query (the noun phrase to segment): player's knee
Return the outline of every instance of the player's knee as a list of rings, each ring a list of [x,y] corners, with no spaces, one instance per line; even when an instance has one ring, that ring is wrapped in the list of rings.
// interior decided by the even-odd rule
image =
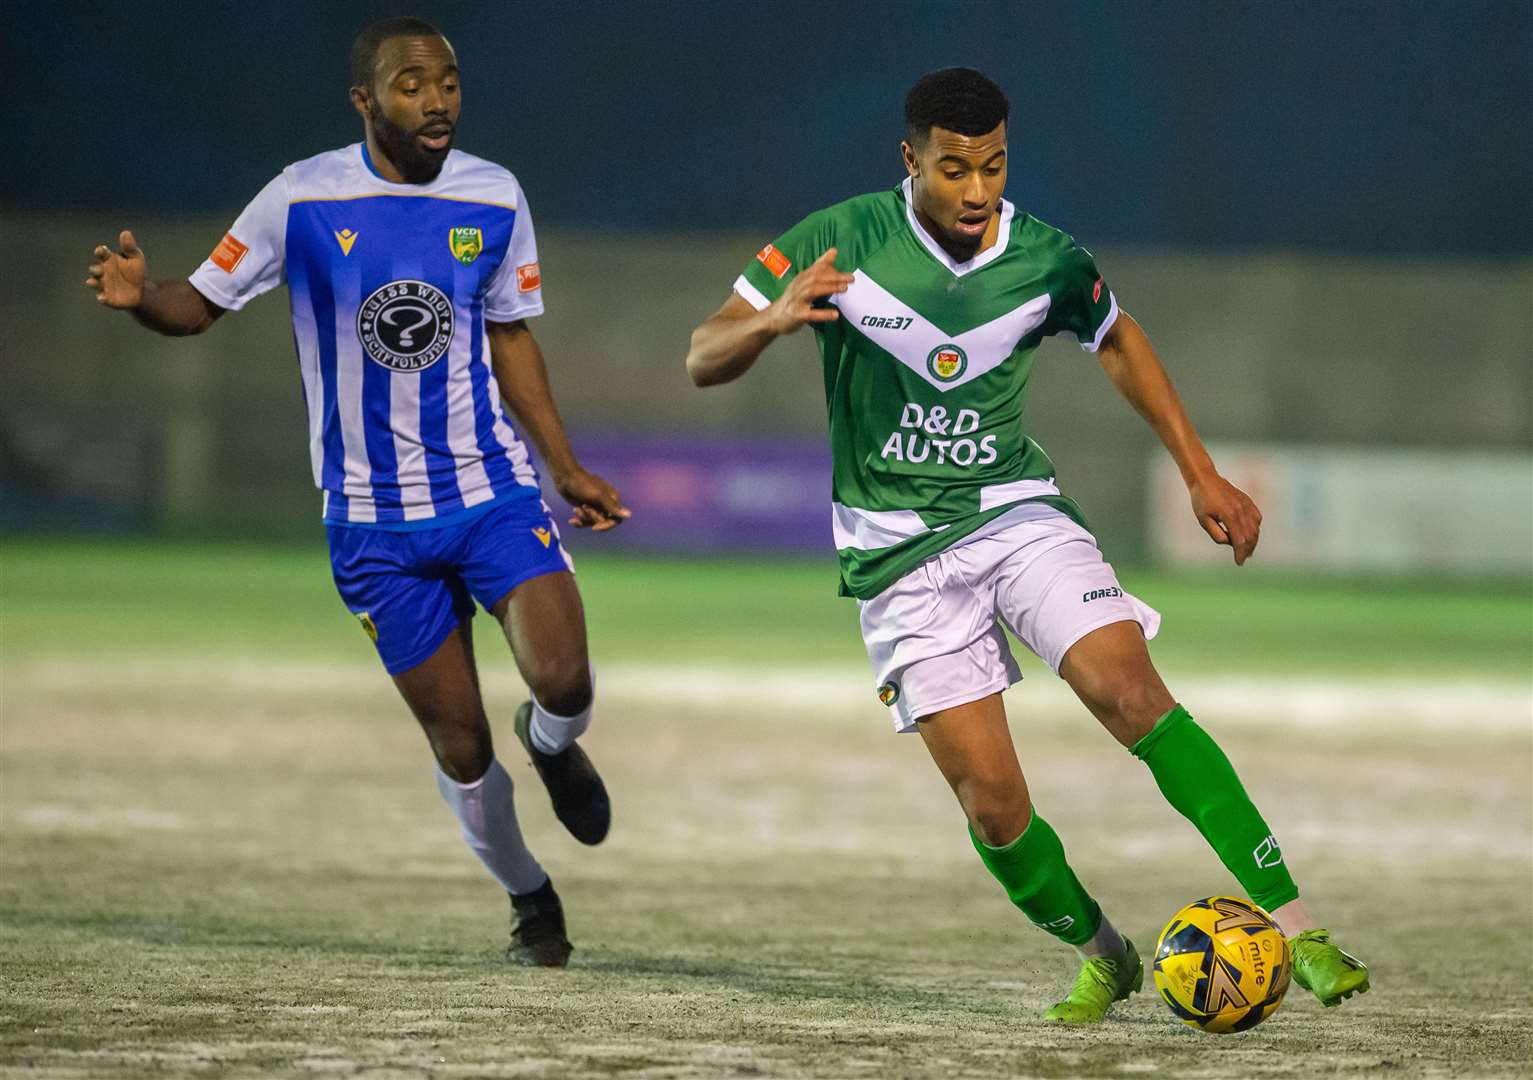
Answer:
[[[1141,671],[1126,671],[1077,688],[1083,701],[1113,735],[1127,745],[1131,745],[1150,731],[1159,717],[1169,710],[1175,703],[1152,667]]]
[[[443,773],[456,782],[462,784],[472,783],[484,775],[493,759],[493,747],[487,723],[475,726],[438,727],[429,735],[433,752]]]
[[[1025,789],[1018,785],[1000,782],[980,782],[966,786],[961,800],[973,831],[980,840],[988,845],[998,847],[1007,845],[1021,835],[1031,817],[1031,807]]]
[[[1113,696],[1111,709],[1116,721],[1112,728],[1130,746],[1152,730],[1157,720],[1173,707],[1174,701],[1158,678],[1152,672],[1150,677],[1126,681]]]
[[[534,676],[531,691],[541,707],[556,716],[577,716],[590,708],[593,700],[593,687],[588,664],[561,662],[542,666]]]

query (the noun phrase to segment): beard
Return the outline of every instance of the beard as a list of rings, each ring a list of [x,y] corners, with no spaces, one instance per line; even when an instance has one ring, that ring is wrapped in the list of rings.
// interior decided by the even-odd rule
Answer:
[[[940,246],[944,247],[958,262],[965,262],[977,255],[984,240],[984,235],[974,236],[962,233],[956,230],[942,229],[941,233],[943,242]]]
[[[407,183],[417,184],[428,183],[437,177],[451,148],[451,143],[438,151],[422,146],[416,138],[416,134],[391,121],[375,101],[369,102],[369,117],[379,146]]]

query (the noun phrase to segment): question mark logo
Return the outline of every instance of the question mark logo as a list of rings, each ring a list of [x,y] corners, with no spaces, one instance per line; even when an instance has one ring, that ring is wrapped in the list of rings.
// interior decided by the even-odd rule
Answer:
[[[415,346],[413,333],[432,322],[432,313],[428,309],[411,305],[396,305],[384,311],[379,320],[399,331],[399,345],[402,350],[413,350]],[[414,319],[402,327],[399,322],[407,317]]]

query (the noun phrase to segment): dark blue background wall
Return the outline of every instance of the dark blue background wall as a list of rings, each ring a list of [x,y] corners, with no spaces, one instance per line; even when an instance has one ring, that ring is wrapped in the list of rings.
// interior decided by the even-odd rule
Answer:
[[[604,228],[780,228],[816,206],[897,180],[901,94],[917,74],[934,67],[965,62],[992,72],[1013,98],[1011,197],[1095,244],[1337,249],[1423,257],[1454,255],[1524,256],[1533,251],[1532,3],[1523,2],[1387,3],[773,3],[421,3],[412,5],[291,3],[8,6],[3,36],[11,98],[2,196],[8,206],[185,210],[237,208],[284,163],[358,137],[346,96],[345,54],[354,31],[371,18],[410,10],[436,21],[457,45],[466,75],[466,114],[459,145],[516,169],[543,223]]]

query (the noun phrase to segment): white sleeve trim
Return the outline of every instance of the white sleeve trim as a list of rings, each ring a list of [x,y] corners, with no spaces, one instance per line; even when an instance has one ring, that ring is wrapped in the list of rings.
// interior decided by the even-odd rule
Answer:
[[[202,266],[186,279],[190,285],[206,299],[224,310],[237,312],[243,308],[247,301],[236,295],[229,294],[217,287],[215,279],[210,275],[205,273]]]
[[[544,306],[540,301],[526,306],[510,310],[491,310],[487,304],[483,313],[484,319],[489,322],[502,323],[507,323],[537,316],[544,314]]]
[[[1120,313],[1119,307],[1114,294],[1110,292],[1110,310],[1104,321],[1097,331],[1093,340],[1089,343],[1081,342],[1082,349],[1090,353],[1096,353],[1105,337],[1116,321]]]
[[[224,309],[238,311],[252,300],[284,283],[286,279],[286,235],[290,210],[290,187],[285,169],[262,188],[223,235],[218,245],[188,278],[194,288]],[[231,243],[240,249],[232,264],[227,262]],[[226,257],[222,263],[213,261],[221,252]]]
[[[770,307],[771,301],[747,280],[743,274],[736,279],[733,285],[733,290],[759,311]]]

